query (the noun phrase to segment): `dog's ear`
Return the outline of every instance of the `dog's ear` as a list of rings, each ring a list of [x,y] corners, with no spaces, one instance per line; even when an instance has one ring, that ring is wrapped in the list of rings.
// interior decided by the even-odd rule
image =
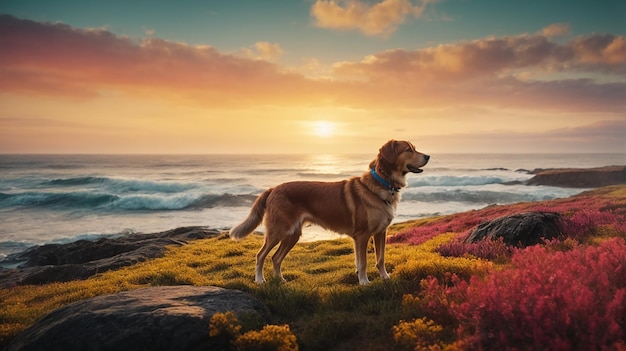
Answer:
[[[379,155],[383,160],[392,165],[397,163],[397,159],[398,155],[397,149],[398,145],[398,141],[394,140],[391,140],[387,142],[387,143],[383,145],[379,151]]]

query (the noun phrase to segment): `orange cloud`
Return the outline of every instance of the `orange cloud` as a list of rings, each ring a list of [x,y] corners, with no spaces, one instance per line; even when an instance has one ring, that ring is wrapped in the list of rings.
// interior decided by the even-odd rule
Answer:
[[[601,35],[595,33],[594,35],[577,37],[571,42],[570,47],[574,54],[578,63],[585,64],[590,64],[599,69],[603,67],[609,71],[614,71],[618,73],[626,73],[626,36],[616,36],[608,34]]]
[[[560,24],[552,24],[544,28],[540,31],[540,34],[547,37],[558,37],[563,36],[569,33],[570,32],[570,28],[568,24],[562,23],[558,23]]]
[[[386,36],[396,31],[398,26],[409,16],[416,17],[416,18],[421,16],[427,4],[435,2],[431,0],[422,0],[420,5],[414,5],[412,1],[406,0],[384,0],[373,5],[367,4],[358,0],[352,0],[336,2],[332,0],[317,0],[311,8],[311,15],[315,18],[317,27],[336,29],[357,29],[367,35],[379,35]]]
[[[512,37],[490,38],[455,44],[451,44],[412,51],[401,49],[390,50],[367,57],[360,62],[347,62],[337,63],[334,70],[335,74],[353,77],[358,77],[378,82],[392,80],[420,82],[435,80],[448,80],[461,81],[476,78],[494,77],[520,69],[537,69],[545,71],[571,69],[592,72],[609,72],[622,74],[626,73],[626,48],[624,44],[625,37],[608,34],[593,34],[589,36],[581,36],[563,45],[551,41],[543,35],[524,35]]]
[[[246,57],[252,59],[260,60],[264,60],[270,62],[275,62],[279,60],[283,54],[283,50],[279,44],[262,41],[254,44],[253,48],[245,48],[240,51]]]
[[[279,59],[282,55],[283,51],[279,44],[267,42],[256,42],[255,47],[258,52],[263,59],[269,61],[275,61]]]

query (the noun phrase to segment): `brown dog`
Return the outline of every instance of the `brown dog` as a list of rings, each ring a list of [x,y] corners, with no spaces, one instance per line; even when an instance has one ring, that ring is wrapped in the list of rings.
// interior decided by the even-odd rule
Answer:
[[[405,175],[410,172],[421,173],[430,156],[418,152],[411,142],[391,140],[382,146],[377,157],[369,165],[370,171],[360,176],[337,182],[317,182],[301,181],[284,183],[273,188],[268,189],[257,198],[248,217],[239,225],[231,229],[230,234],[231,239],[240,239],[248,235],[265,219],[266,232],[264,244],[256,256],[256,267],[255,282],[264,283],[263,267],[266,256],[276,245],[280,244],[272,259],[275,276],[282,278],[281,265],[283,260],[301,236],[304,223],[313,223],[333,231],[348,235],[355,240],[356,270],[360,284],[369,284],[366,272],[366,261],[367,247],[370,237],[374,237],[376,264],[380,275],[384,280],[389,278],[384,262],[386,231],[394,216],[400,197],[400,189],[406,186]]]

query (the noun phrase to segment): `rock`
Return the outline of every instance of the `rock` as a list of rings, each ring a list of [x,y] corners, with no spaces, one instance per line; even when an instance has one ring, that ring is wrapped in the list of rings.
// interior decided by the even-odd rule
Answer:
[[[122,351],[127,350],[205,350],[222,349],[221,340],[209,339],[208,330],[210,320],[214,313],[231,311],[240,317],[255,318],[264,324],[269,321],[269,312],[263,304],[248,294],[239,291],[213,287],[175,286],[164,286],[147,288],[98,297],[74,303],[60,308],[48,314],[18,335],[8,346],[6,350],[66,350]]]
[[[527,182],[528,185],[542,185],[577,188],[592,188],[626,183],[626,166],[609,166],[604,167],[585,169],[550,169],[548,170],[538,169],[532,172],[530,172],[536,175]]]
[[[21,253],[8,256],[2,263],[11,264],[22,262],[16,269],[8,269],[0,270],[0,289],[16,285],[35,284],[41,284],[53,282],[62,282],[79,279],[85,279],[95,274],[135,264],[149,259],[163,256],[168,245],[180,246],[191,240],[213,237],[220,235],[219,231],[200,227],[185,227],[159,233],[145,234],[134,234],[116,238],[107,238],[94,241],[81,240],[66,244],[50,244],[31,248]]]
[[[505,244],[523,247],[539,244],[545,239],[551,239],[561,236],[562,232],[562,216],[556,213],[540,212],[527,212],[501,217],[479,225],[473,229],[465,240],[466,243],[473,243],[484,239],[497,240],[501,237]]]

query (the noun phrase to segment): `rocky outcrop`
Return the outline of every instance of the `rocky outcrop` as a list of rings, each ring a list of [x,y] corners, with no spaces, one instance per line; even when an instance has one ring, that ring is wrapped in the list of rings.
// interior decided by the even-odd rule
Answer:
[[[530,172],[536,175],[527,182],[528,185],[542,185],[577,188],[591,188],[621,184],[626,184],[626,166],[608,166],[606,167],[583,169],[552,169],[546,170],[538,169],[532,172]]]
[[[2,263],[15,265],[19,268],[0,270],[0,289],[16,285],[35,284],[42,284],[52,282],[61,282],[87,278],[95,274],[135,264],[149,259],[163,256],[168,245],[180,246],[191,240],[214,237],[220,234],[219,231],[200,227],[184,227],[159,233],[145,234],[134,234],[116,238],[106,238],[95,241],[81,240],[66,244],[50,244],[31,248],[21,253],[8,256]]]
[[[62,350],[66,351],[79,350],[121,351],[130,350],[170,350],[174,351],[191,350],[206,350],[223,349],[222,341],[209,338],[208,328],[211,317],[218,312],[232,311],[240,317],[244,315],[249,319],[254,319],[263,324],[268,323],[269,313],[266,307],[251,296],[240,291],[213,287],[173,286],[169,287],[152,287],[92,298],[62,307],[45,316],[17,336],[6,350]]]
[[[501,217],[479,225],[473,229],[465,240],[466,243],[471,243],[483,240],[497,240],[501,237],[505,244],[523,247],[539,244],[545,239],[550,239],[558,237],[562,234],[562,216],[556,213],[540,212],[525,212]]]

